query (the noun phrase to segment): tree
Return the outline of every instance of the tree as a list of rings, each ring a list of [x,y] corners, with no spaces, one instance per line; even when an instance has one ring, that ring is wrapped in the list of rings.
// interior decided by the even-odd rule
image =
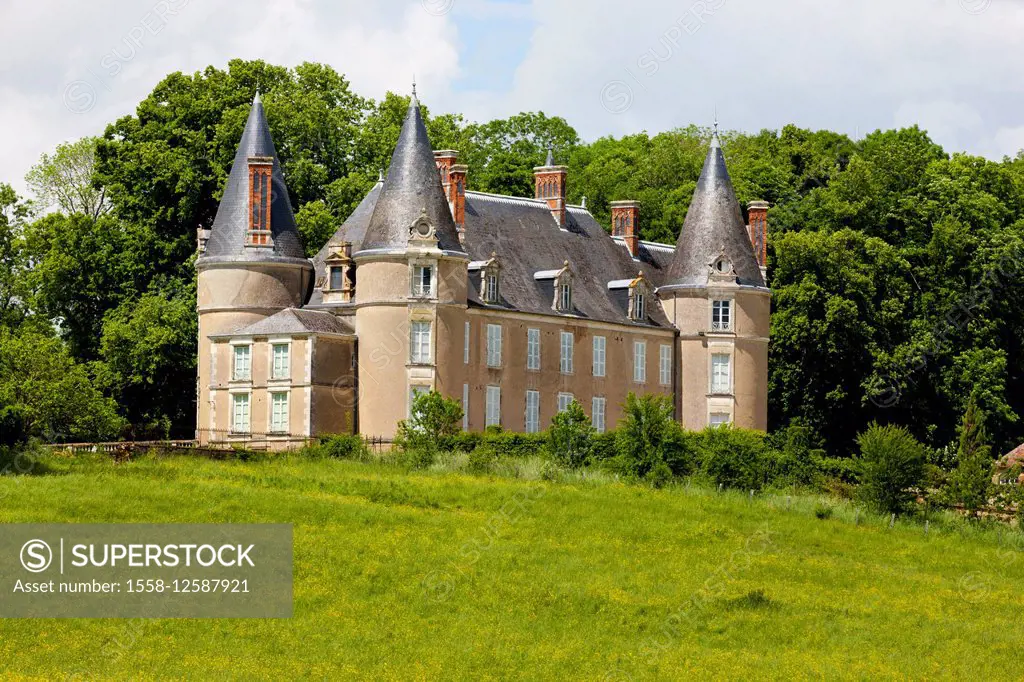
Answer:
[[[576,469],[584,465],[590,457],[595,430],[580,404],[574,399],[566,409],[555,415],[549,433],[549,445],[553,459],[556,463],[569,468]]]
[[[198,322],[195,312],[195,288],[189,285],[177,291],[147,293],[137,299],[128,300],[107,315],[103,323],[100,350],[102,360],[99,381],[117,400],[122,414],[133,425],[136,437],[191,437],[195,408],[196,335]]]
[[[29,269],[29,265],[22,235],[24,220],[28,213],[28,208],[19,198],[10,185],[0,183],[0,265],[0,327],[7,325],[14,326],[19,323],[25,314],[25,299],[27,292],[25,285],[25,275]]]
[[[103,396],[96,386],[94,374],[88,366],[75,363],[61,340],[27,327],[14,332],[0,328],[0,411],[16,411],[25,433],[49,441],[79,441],[115,438],[125,424],[117,414],[116,402]]]
[[[44,205],[55,206],[67,215],[81,214],[94,220],[109,212],[111,208],[104,186],[96,182],[96,149],[99,138],[87,137],[74,142],[60,144],[52,154],[43,154],[39,161],[26,175],[26,182]]]
[[[960,504],[967,510],[974,513],[988,503],[992,472],[992,461],[984,424],[985,418],[978,406],[976,398],[972,394],[961,424],[959,445],[956,457],[956,466],[949,477],[947,485],[947,499],[954,504]]]
[[[673,417],[674,409],[671,399],[667,396],[652,394],[637,396],[630,391],[623,406],[624,415],[616,434],[616,447],[619,468],[635,476],[644,477],[661,465],[667,465],[676,476],[689,473],[691,467],[690,454],[682,443],[682,434],[678,424]]]
[[[463,410],[458,402],[444,397],[435,391],[416,394],[412,402],[410,419],[399,422],[395,443],[398,448],[414,455],[414,463],[420,466],[429,466],[438,451],[449,446],[452,438],[461,432],[461,424],[463,417]]]
[[[875,422],[857,438],[860,448],[860,463],[862,467],[862,480],[860,492],[864,500],[882,512],[896,514],[903,513],[914,500],[923,478],[926,458],[925,449],[906,428],[888,425],[880,426]]]

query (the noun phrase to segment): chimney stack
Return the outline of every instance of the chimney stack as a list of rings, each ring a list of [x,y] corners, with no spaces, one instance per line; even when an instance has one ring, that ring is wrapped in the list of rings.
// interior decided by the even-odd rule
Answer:
[[[458,157],[458,150],[440,150],[434,152],[435,159],[441,179],[442,186],[445,196],[448,200],[452,216],[459,235],[460,242],[464,242],[465,216],[465,191],[468,166],[457,163]]]
[[[757,262],[766,282],[767,250],[767,214],[770,204],[765,201],[752,201],[748,206],[749,223],[748,228],[749,236]]]
[[[639,216],[640,202],[632,200],[614,201],[610,203],[612,228],[612,236],[622,237],[633,259],[639,258],[639,248],[640,244],[639,233]]]
[[[535,198],[545,200],[553,216],[560,227],[564,226],[566,217],[566,183],[568,167],[554,164],[553,151],[550,147],[545,165],[534,169],[535,181]]]

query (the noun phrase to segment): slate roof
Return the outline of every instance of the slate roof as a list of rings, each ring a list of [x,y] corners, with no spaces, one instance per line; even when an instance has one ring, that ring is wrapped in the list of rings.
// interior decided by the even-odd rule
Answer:
[[[422,117],[418,101],[414,95],[411,100],[387,176],[361,244],[361,250],[392,249],[406,250],[408,243],[409,229],[424,210],[435,227],[439,248],[446,251],[463,252],[442,184],[432,149]]]
[[[667,272],[663,285],[706,286],[711,264],[723,253],[732,263],[740,285],[764,287],[765,283],[761,274],[729,175],[717,131],[714,136],[678,240],[675,257]]]
[[[487,260],[493,251],[498,254],[501,266],[501,294],[503,306],[518,311],[556,315],[552,308],[554,294],[552,280],[536,281],[537,271],[560,270],[567,259],[574,274],[573,301],[576,315],[593,320],[631,324],[626,305],[607,285],[608,281],[635,278],[641,269],[653,283],[659,274],[655,264],[635,261],[621,244],[616,242],[585,208],[567,207],[565,227],[559,227],[545,201],[466,192],[466,250],[472,260]],[[484,306],[479,295],[480,274],[471,272],[469,294],[471,305]],[[648,306],[652,325],[671,326],[659,306]]]
[[[328,334],[355,335],[354,329],[331,313],[321,311],[287,308],[263,320],[225,334],[214,335],[210,338],[220,338],[244,336],[261,336],[299,334]]]
[[[271,261],[285,259],[306,259],[297,229],[282,171],[271,136],[261,99],[258,93],[254,100],[240,143],[238,147],[204,254],[198,261]],[[273,157],[271,219],[272,248],[249,248],[245,246],[248,229],[250,197],[248,159],[254,156]]]
[[[353,252],[358,251],[361,247],[373,212],[381,193],[383,182],[378,181],[322,249],[312,258],[315,271],[314,282],[322,284],[327,275],[325,261],[330,254],[331,248],[347,241],[353,243]],[[309,301],[308,305],[316,306],[323,302],[323,292],[320,286],[316,286]]]

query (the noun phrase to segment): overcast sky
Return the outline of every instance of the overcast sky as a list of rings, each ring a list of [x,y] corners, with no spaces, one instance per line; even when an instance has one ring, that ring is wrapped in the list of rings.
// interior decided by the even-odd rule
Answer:
[[[515,0],[359,0],[93,0],[89,2],[0,0],[0,136],[0,180],[24,189],[23,175],[39,156],[63,141],[101,133],[105,124],[130,111],[166,73],[224,65],[232,57],[257,58],[288,66],[307,60],[329,63],[349,78],[357,92],[377,99],[389,90],[407,93],[415,72],[422,100],[435,112],[456,111],[478,121],[534,109],[565,117],[586,139],[646,130],[652,133],[692,123],[710,124],[716,110],[724,128],[751,131],[791,124],[836,130],[859,137],[875,129],[918,123],[949,151],[965,151],[999,159],[1024,147],[1024,0],[671,0]]]

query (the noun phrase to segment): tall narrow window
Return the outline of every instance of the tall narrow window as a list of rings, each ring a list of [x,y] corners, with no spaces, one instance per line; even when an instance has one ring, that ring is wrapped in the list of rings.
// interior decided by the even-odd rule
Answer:
[[[470,364],[470,351],[471,329],[471,325],[469,321],[466,321],[464,327],[464,364]]]
[[[645,304],[646,300],[644,292],[637,290],[634,295],[633,320],[642,321],[646,320],[646,308]]]
[[[712,331],[731,331],[732,327],[731,305],[731,301],[727,300],[717,300],[713,302],[712,313]]]
[[[249,167],[250,191],[250,220],[247,244],[251,246],[271,246],[271,208],[273,159],[269,157],[252,157],[248,159]]]
[[[731,360],[729,354],[714,354],[712,357],[712,371],[711,392],[717,394],[728,394],[731,390]]]
[[[231,429],[232,433],[241,434],[246,434],[250,432],[250,394],[246,393],[237,393],[232,395],[232,399],[233,405]]]
[[[494,304],[500,303],[499,280],[497,270],[489,270],[485,276],[485,299],[487,303]]]
[[[567,313],[572,311],[572,288],[570,283],[564,283],[559,285],[558,307],[558,311]]]
[[[574,400],[574,395],[570,393],[558,393],[558,409],[559,413],[567,411],[569,407]]]
[[[272,349],[272,379],[279,380],[290,378],[290,348],[289,344],[273,344]]]
[[[468,431],[469,427],[469,384],[464,384],[463,387],[462,406],[463,412],[463,418],[462,427],[464,431]]]
[[[501,411],[500,407],[501,399],[501,390],[499,386],[488,386],[486,394],[486,426],[501,426]]]
[[[270,431],[273,433],[289,433],[289,394],[286,392],[273,392],[271,395],[271,426]]]
[[[573,333],[563,331],[560,335],[560,370],[562,374],[572,374],[574,365],[573,360],[573,353],[574,337]]]
[[[233,379],[240,381],[247,381],[251,379],[251,346],[247,345],[236,345],[234,347]]]
[[[539,371],[541,367],[540,345],[541,343],[540,329],[529,328],[527,336],[527,370]]]
[[[330,267],[330,289],[334,291],[341,291],[344,287],[344,268],[340,267]]]
[[[417,397],[430,392],[430,388],[428,386],[418,385],[411,385],[409,391],[408,416],[412,419],[414,406]]]
[[[595,336],[593,339],[593,376],[600,378],[606,376],[606,338],[602,336]]]
[[[410,339],[410,360],[412,364],[429,364],[431,357],[431,323],[423,321],[414,321],[411,326]]]
[[[537,433],[540,429],[539,411],[540,399],[540,392],[533,390],[526,390],[526,397],[525,425],[527,433]]]
[[[660,345],[659,368],[659,383],[664,386],[670,385],[672,377],[672,345]]]
[[[642,341],[634,341],[634,382],[641,383],[646,383],[646,342]]]
[[[415,297],[430,297],[434,296],[434,267],[431,265],[414,265],[412,276],[412,295]]]
[[[604,433],[606,429],[606,398],[602,397],[594,397],[592,400],[592,424],[598,433]]]
[[[488,367],[495,368],[501,367],[502,357],[502,329],[501,325],[487,324],[487,363]]]

